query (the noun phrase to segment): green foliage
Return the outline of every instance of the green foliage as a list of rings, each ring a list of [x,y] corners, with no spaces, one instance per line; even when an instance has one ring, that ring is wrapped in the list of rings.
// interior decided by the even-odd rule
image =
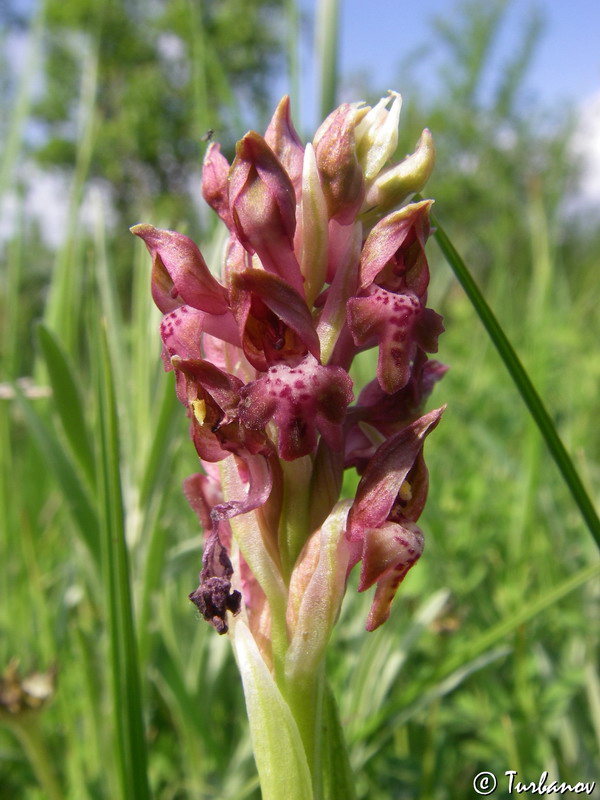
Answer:
[[[42,166],[72,169],[80,125],[78,105],[83,63],[91,59],[95,65],[93,148],[88,177],[106,182],[117,210],[129,223],[134,209],[151,208],[168,219],[190,219],[189,208],[197,187],[190,186],[190,178],[198,173],[202,136],[210,129],[217,129],[226,147],[234,140],[230,128],[240,129],[239,106],[244,103],[264,114],[268,79],[281,53],[278,35],[281,18],[278,0],[224,0],[218,3],[181,0],[148,4],[129,0],[92,0],[72,1],[46,0],[45,75],[43,94],[35,106],[33,118],[42,129],[42,142],[35,154]]]

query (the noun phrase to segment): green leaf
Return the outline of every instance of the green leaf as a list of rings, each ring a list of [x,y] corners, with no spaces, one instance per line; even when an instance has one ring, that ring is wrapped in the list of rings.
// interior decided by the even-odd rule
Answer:
[[[39,323],[37,329],[39,343],[47,367],[53,394],[54,404],[73,452],[91,484],[94,482],[94,456],[93,447],[85,421],[81,391],[69,360],[56,335],[43,323]]]
[[[84,542],[97,562],[100,558],[99,524],[97,511],[81,478],[78,471],[69,455],[64,449],[53,429],[48,426],[43,418],[36,410],[32,404],[23,394],[19,387],[15,385],[16,398],[23,412],[28,427],[47,465],[59,484],[67,506],[77,524]]]
[[[351,769],[342,728],[339,718],[336,702],[331,688],[326,684],[324,689],[323,708],[323,727],[321,765],[323,773],[322,790],[323,800],[355,800],[355,779]]]
[[[253,637],[243,620],[239,619],[232,624],[232,638],[236,659],[242,680],[254,752],[259,775],[263,800],[312,800],[313,793],[309,768],[298,728],[287,705],[258,649]]]
[[[335,107],[335,102],[338,80],[338,60],[339,0],[319,0],[317,5],[316,44],[315,49],[318,55],[319,65],[320,116],[323,120]]]
[[[95,388],[99,411],[98,494],[100,510],[104,584],[109,625],[113,702],[113,713],[116,725],[116,752],[123,798],[130,800],[149,800],[146,741],[142,713],[142,695],[135,630],[128,551],[125,536],[125,516],[120,471],[119,433],[113,377],[105,329],[96,330],[95,349],[98,355],[95,378]]]

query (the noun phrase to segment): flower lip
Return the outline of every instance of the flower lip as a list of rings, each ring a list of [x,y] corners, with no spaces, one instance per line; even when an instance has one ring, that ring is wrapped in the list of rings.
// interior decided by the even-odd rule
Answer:
[[[321,433],[329,447],[338,451],[342,446],[342,428],[347,406],[352,400],[352,380],[342,368],[320,365],[312,355],[308,354],[296,367],[282,365],[271,367],[265,375],[244,387],[241,392],[242,399],[239,408],[239,417],[247,427],[261,429],[273,418],[279,431],[278,447],[281,458],[290,461],[314,451],[317,445],[317,432]]]

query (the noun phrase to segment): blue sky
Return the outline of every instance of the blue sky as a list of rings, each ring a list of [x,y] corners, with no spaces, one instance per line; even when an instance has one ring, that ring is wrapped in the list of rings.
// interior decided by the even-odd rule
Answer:
[[[543,14],[546,24],[529,72],[526,87],[528,96],[550,106],[559,106],[566,102],[578,105],[600,91],[600,0],[512,0],[509,5],[493,55],[492,69],[499,66],[510,56],[532,10],[537,7]],[[369,73],[373,87],[402,89],[398,68],[402,60],[419,45],[433,45],[431,20],[434,16],[452,13],[456,6],[455,0],[340,0],[341,13],[339,62],[342,77],[360,71]],[[316,76],[312,70],[312,60],[309,54],[303,52],[302,118],[307,127],[313,127]],[[436,56],[425,61],[422,79],[426,90],[433,90],[437,84]],[[301,0],[301,5],[309,15],[314,13],[315,0]]]

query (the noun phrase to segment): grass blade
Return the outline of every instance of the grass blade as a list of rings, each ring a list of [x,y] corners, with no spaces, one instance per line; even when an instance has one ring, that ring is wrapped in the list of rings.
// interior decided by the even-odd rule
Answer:
[[[292,116],[298,120],[300,117],[300,60],[299,56],[300,30],[300,15],[297,0],[285,0],[286,16],[287,20],[286,29],[287,33],[286,48],[288,79],[290,89],[289,92],[291,100]]]
[[[61,489],[67,505],[82,535],[83,540],[98,564],[100,555],[99,541],[99,524],[97,512],[86,488],[81,480],[77,469],[55,434],[16,384],[15,393],[30,432],[49,468],[55,476]]]
[[[74,371],[65,352],[58,339],[45,324],[40,323],[37,330],[39,343],[47,368],[52,389],[55,407],[60,417],[63,428],[73,451],[91,485],[94,481],[94,452],[85,421],[81,391],[75,377]]]
[[[538,428],[573,497],[590,532],[600,549],[600,519],[589,496],[545,406],[502,328],[469,271],[467,267],[436,218],[432,214],[431,218],[435,231],[434,235],[442,252],[475,309],[502,359]]]
[[[57,255],[49,291],[44,317],[50,328],[58,332],[63,343],[69,353],[75,352],[77,339],[77,329],[79,302],[81,295],[81,272],[80,267],[82,254],[77,251],[81,246],[80,211],[95,145],[96,117],[96,99],[98,88],[98,56],[96,47],[87,48],[82,60],[82,85],[79,101],[78,118],[82,127],[77,142],[77,152],[74,171],[69,194],[68,221],[65,238]]]
[[[13,108],[9,110],[4,109],[8,123],[0,161],[0,203],[11,186],[15,167],[20,164],[22,150],[25,139],[23,134],[28,121],[28,116],[32,100],[36,76],[42,51],[41,42],[44,32],[46,8],[44,2],[39,2],[33,18],[28,39],[27,50],[24,69],[21,69],[19,83]]]
[[[317,7],[316,28],[316,50],[319,62],[319,118],[324,120],[336,105],[336,99],[338,76],[338,41],[339,19],[339,0],[320,0]]]
[[[99,426],[100,441],[98,479],[104,576],[109,623],[113,700],[113,711],[117,726],[116,744],[122,800],[149,800],[146,744],[142,711],[142,698],[130,581],[128,550],[125,539],[125,519],[120,472],[119,433],[112,372],[106,332],[102,329],[97,331],[96,351],[98,366],[95,385],[99,411]]]

